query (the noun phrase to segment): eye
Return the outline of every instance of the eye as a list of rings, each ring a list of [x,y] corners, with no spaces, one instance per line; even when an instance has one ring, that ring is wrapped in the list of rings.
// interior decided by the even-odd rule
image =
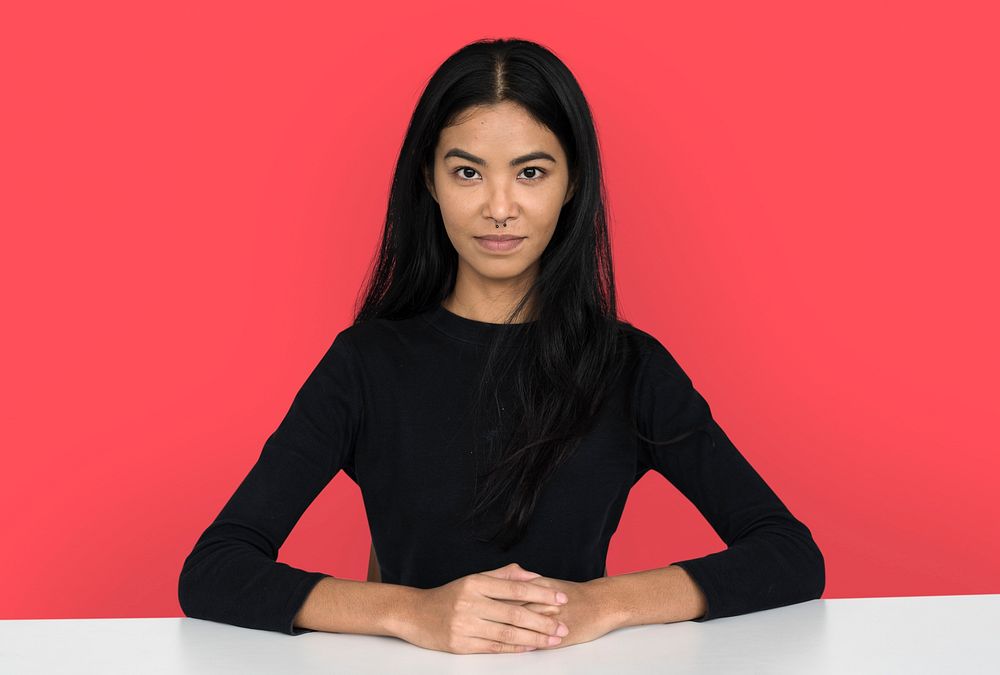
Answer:
[[[461,166],[450,172],[454,175],[462,182],[469,183],[475,180],[474,176],[479,172],[473,168],[468,166]],[[527,167],[522,170],[522,173],[531,172],[531,176],[526,176],[528,182],[536,182],[541,180],[547,172],[543,169],[539,167]],[[465,172],[471,172],[472,176],[467,176]]]
[[[465,175],[465,172],[470,172],[473,174],[479,173],[474,169],[467,166],[463,166],[451,172],[454,174],[457,174],[460,179],[464,181],[469,181],[473,180],[473,177]]]

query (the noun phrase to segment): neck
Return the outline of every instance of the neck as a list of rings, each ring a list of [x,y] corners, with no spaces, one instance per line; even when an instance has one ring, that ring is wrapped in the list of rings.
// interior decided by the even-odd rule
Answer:
[[[520,296],[513,299],[501,297],[468,298],[460,293],[453,291],[441,304],[452,313],[472,320],[489,323],[504,323],[508,315],[520,300]],[[515,317],[513,323],[522,323],[533,320],[533,304],[529,301],[519,317]]]

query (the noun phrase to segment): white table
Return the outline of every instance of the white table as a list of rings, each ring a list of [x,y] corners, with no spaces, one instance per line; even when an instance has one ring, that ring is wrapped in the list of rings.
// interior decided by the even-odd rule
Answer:
[[[1000,673],[1000,596],[976,595],[818,600],[699,624],[692,622],[626,627],[593,641],[554,650],[509,654],[456,655],[419,648],[392,637],[312,632],[297,637],[186,618],[0,620],[0,674],[15,675],[38,673],[138,674],[259,673],[286,675],[321,673],[546,673],[778,673],[801,674],[928,673]]]

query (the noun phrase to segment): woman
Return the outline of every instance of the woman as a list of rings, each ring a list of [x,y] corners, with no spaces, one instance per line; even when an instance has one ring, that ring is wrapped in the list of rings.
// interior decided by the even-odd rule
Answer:
[[[187,557],[180,576],[179,599],[186,615],[293,635],[315,630],[397,636],[421,647],[458,653],[528,651],[588,642],[619,627],[646,623],[714,619],[819,598],[825,585],[824,560],[807,527],[795,518],[732,444],[681,367],[656,338],[618,319],[596,134],[585,96],[568,68],[542,45],[520,40],[475,41],[449,57],[433,75],[414,110],[396,166],[380,251],[354,324],[340,332],[301,388],[247,476]],[[657,470],[693,502],[728,546],[727,550],[653,570],[607,578],[604,558],[631,488],[648,469]],[[367,512],[380,582],[345,580],[276,563],[278,550],[303,512],[340,469],[359,484]]]

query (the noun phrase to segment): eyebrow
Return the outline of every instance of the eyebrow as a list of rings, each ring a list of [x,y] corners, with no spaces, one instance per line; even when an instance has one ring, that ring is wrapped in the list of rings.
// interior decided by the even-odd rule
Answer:
[[[542,159],[555,163],[558,161],[548,153],[541,151],[535,151],[512,159],[509,165],[513,167],[531,161]],[[458,148],[452,148],[445,153],[443,159],[451,157],[458,157],[485,167],[487,163],[485,160]]]

